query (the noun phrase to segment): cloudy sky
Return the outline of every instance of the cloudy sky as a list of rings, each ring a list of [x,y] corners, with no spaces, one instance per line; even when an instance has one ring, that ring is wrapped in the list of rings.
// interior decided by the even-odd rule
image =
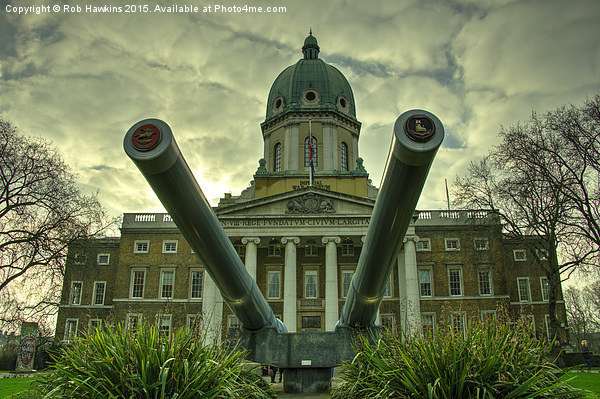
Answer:
[[[568,103],[579,104],[600,91],[600,0],[570,0],[399,0],[377,1],[347,0],[247,0],[248,6],[284,6],[285,13],[214,13],[214,4],[206,0],[171,1],[79,0],[0,0],[0,116],[18,127],[24,134],[42,136],[54,142],[88,194],[99,190],[100,200],[113,217],[128,212],[163,210],[143,179],[122,149],[123,136],[130,126],[143,118],[156,117],[170,123],[179,144],[207,197],[215,204],[225,191],[237,194],[248,185],[263,153],[259,122],[264,121],[267,93],[278,73],[301,58],[301,46],[311,26],[320,44],[321,58],[341,69],[354,89],[358,118],[363,124],[359,143],[361,156],[374,183],[379,185],[396,117],[408,109],[421,108],[435,113],[446,126],[447,136],[431,171],[418,209],[445,208],[444,178],[451,183],[473,158],[483,155],[496,143],[498,129],[527,119],[533,110],[544,112]],[[85,6],[122,6],[126,4],[147,4],[152,12],[156,5],[191,4],[200,7],[200,13],[85,13]],[[13,11],[17,6],[80,5],[82,12],[48,12],[21,16]],[[231,0],[223,0],[223,6],[244,6]],[[201,12],[210,5],[213,12]]]

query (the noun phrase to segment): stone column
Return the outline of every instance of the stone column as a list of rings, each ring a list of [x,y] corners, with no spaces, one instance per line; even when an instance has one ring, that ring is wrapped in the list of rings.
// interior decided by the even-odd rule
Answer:
[[[204,338],[206,343],[218,342],[218,336],[216,326],[217,326],[216,319],[216,295],[217,289],[214,282],[206,270],[204,271],[204,284],[202,296],[202,309],[203,325],[207,328],[207,332]]]
[[[405,259],[404,246],[398,253],[397,261],[398,277],[399,294],[400,314],[400,319],[399,324],[404,332],[407,328],[406,318],[407,312],[406,313],[407,301],[406,295],[405,266]]]
[[[289,123],[285,128],[285,140],[284,149],[283,166],[282,170],[299,170],[299,123]]]
[[[283,322],[289,332],[297,332],[297,314],[296,310],[297,304],[297,292],[296,288],[297,280],[296,251],[296,246],[300,241],[299,237],[283,237],[281,241],[285,246],[284,280]]]
[[[338,283],[337,245],[341,242],[340,237],[323,237],[322,242],[326,245],[325,268],[325,331],[333,331],[339,318],[339,306]]]
[[[270,143],[270,133],[269,135],[264,137],[264,158],[266,162],[266,165],[267,171],[272,172],[273,170],[273,165],[271,164],[270,157],[270,150],[271,152]]]
[[[353,134],[352,137],[352,154],[349,154],[349,170],[351,171],[356,170],[356,161],[359,156],[358,151],[358,135]]]
[[[338,160],[337,141],[337,133],[335,124],[331,123],[327,123],[323,122],[323,170],[329,170],[338,169],[337,160]]]
[[[260,243],[260,237],[244,237],[241,241],[246,246],[245,257],[245,266],[248,272],[256,282],[257,255],[257,247]]]
[[[419,286],[416,256],[416,248],[415,243],[418,242],[418,237],[413,235],[407,235],[404,240],[404,257],[405,273],[406,287],[407,309],[407,314],[406,318],[407,322],[407,327],[406,331],[409,335],[420,334],[421,330],[421,322],[420,303]]]

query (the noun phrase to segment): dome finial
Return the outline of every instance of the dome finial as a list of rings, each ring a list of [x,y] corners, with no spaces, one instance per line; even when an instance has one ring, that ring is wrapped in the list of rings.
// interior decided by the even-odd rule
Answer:
[[[302,48],[302,51],[304,55],[304,59],[318,59],[318,55],[320,50],[318,43],[316,39],[312,34],[312,27],[310,27],[309,36],[305,39],[304,44]]]

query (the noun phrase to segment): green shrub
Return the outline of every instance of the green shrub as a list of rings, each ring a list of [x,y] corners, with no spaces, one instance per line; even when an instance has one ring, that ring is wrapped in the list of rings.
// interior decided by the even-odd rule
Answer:
[[[276,397],[270,387],[262,384],[262,379],[252,371],[244,370],[242,363],[244,355],[242,351],[230,350],[214,345],[202,345],[202,337],[180,330],[168,337],[162,336],[154,325],[142,325],[134,335],[118,325],[75,340],[71,346],[64,348],[56,358],[52,371],[42,384],[49,397],[104,398],[239,398],[263,398]]]
[[[448,331],[438,331],[429,338],[416,337],[403,340],[395,334],[385,334],[372,345],[365,336],[359,338],[354,359],[344,364],[341,374],[342,383],[331,392],[333,398],[395,398],[399,397],[420,398],[575,398],[582,397],[582,393],[567,385],[561,377],[564,373],[548,360],[548,345],[531,337],[528,329],[499,323],[489,323],[485,325],[471,325],[463,335]]]

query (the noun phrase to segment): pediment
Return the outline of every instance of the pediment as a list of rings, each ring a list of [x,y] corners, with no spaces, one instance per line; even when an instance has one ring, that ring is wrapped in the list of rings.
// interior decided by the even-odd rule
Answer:
[[[231,216],[288,215],[293,216],[326,215],[371,215],[375,203],[372,199],[364,198],[311,187],[262,198],[252,200],[242,203],[216,209],[217,216]]]

